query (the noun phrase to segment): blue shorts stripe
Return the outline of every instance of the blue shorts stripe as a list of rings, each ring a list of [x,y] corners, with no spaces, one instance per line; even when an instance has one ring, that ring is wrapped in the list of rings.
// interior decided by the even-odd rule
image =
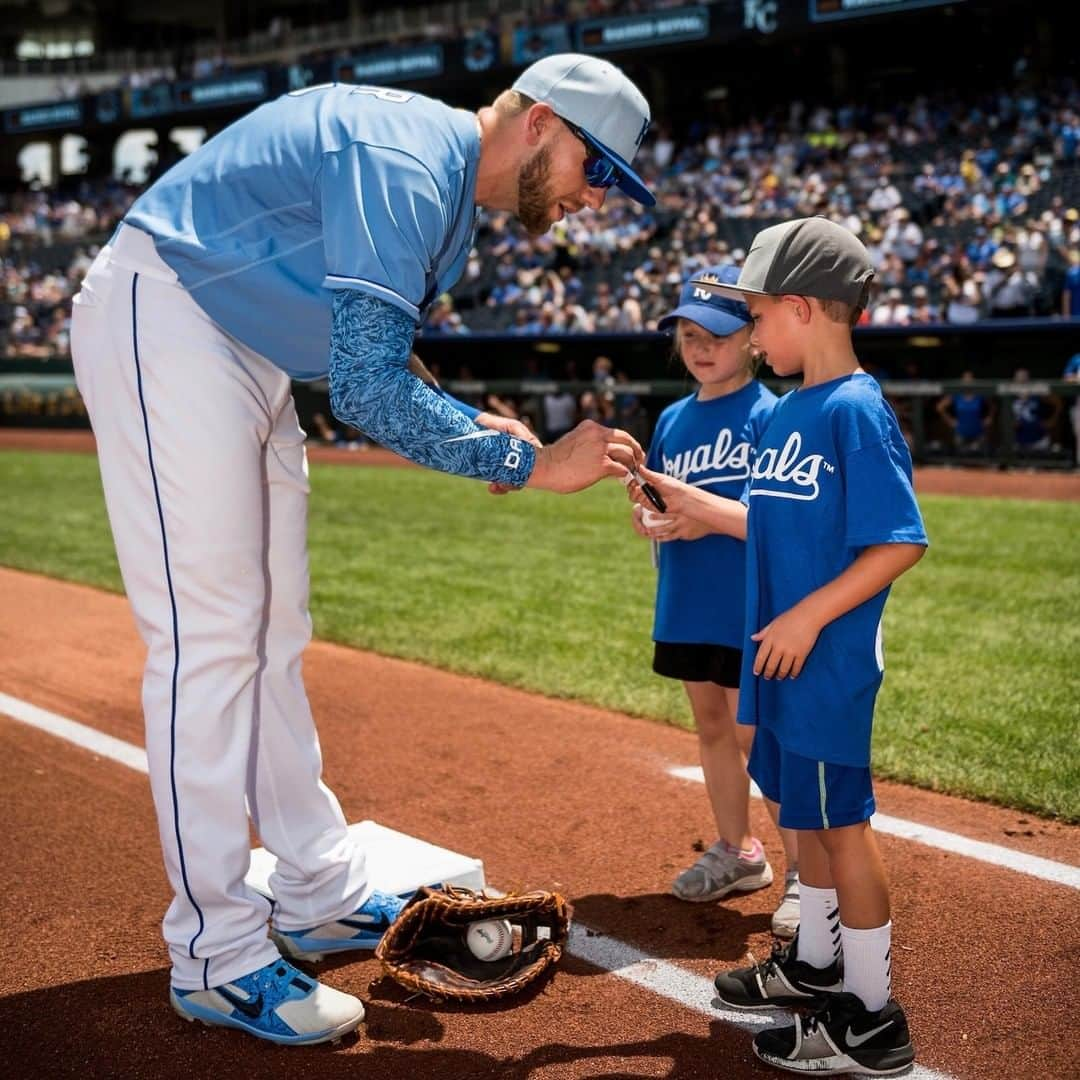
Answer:
[[[830,828],[827,810],[827,791],[825,773],[825,762],[817,761],[818,781],[820,806],[822,826],[826,829]]]
[[[193,895],[188,880],[179,820],[178,798],[175,779],[176,723],[178,674],[180,659],[180,647],[177,606],[171,574],[167,537],[159,488],[154,462],[148,415],[145,401],[138,345],[137,312],[137,293],[139,274],[135,273],[132,280],[131,306],[132,310],[132,343],[138,393],[146,440],[147,454],[160,528],[166,578],[170,602],[174,650],[174,659],[171,688],[170,741],[170,784],[173,806],[174,828],[182,879],[187,897],[198,915],[199,929],[189,942],[189,956],[195,959],[195,944],[205,927],[204,916]],[[209,959],[203,967],[204,989],[210,989],[207,980]]]

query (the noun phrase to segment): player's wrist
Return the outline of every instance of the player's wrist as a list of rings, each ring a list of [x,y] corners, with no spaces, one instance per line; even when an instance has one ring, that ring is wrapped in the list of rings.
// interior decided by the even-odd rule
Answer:
[[[552,446],[546,446],[535,449],[534,459],[531,470],[523,486],[543,490],[550,490],[552,481],[553,465],[551,458]]]

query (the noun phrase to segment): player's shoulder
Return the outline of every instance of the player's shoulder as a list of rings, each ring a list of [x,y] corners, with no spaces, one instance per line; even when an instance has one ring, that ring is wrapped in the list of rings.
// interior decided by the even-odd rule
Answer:
[[[362,144],[374,150],[414,158],[437,178],[463,170],[471,159],[478,155],[480,141],[475,114],[419,93],[382,87],[339,85],[331,102],[335,118],[340,127],[336,134],[337,140]]]

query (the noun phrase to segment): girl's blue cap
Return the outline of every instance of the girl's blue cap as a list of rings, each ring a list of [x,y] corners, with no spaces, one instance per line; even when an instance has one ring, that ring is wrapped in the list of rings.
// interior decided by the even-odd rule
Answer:
[[[658,321],[658,329],[663,330],[673,326],[677,318],[684,318],[694,322],[717,336],[727,336],[750,324],[751,318],[747,304],[703,287],[703,283],[734,285],[739,279],[739,269],[733,265],[712,266],[701,273],[694,274],[693,279],[683,286],[678,307]]]

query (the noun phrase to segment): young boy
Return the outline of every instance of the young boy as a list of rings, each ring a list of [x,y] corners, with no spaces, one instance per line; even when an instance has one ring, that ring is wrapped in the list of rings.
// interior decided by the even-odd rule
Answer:
[[[869,822],[874,806],[869,761],[873,705],[883,672],[880,624],[889,585],[923,555],[927,541],[911,482],[911,460],[894,414],[853,353],[851,329],[864,308],[873,271],[864,247],[849,231],[820,217],[787,222],[759,232],[735,287],[711,287],[746,299],[755,324],[752,340],[779,377],[802,374],[802,387],[782,398],[760,440],[741,518],[736,505],[705,508],[699,494],[645,471],[667,500],[668,512],[701,518],[747,539],[747,620],[739,722],[758,725],[748,768],[766,797],[780,803],[780,825],[798,830],[802,922],[795,941],[762,964],[717,975],[716,986],[722,1002],[735,1008],[807,1007],[817,1010],[791,1026],[757,1033],[753,1050],[763,1061],[794,1072],[888,1075],[902,1071],[915,1059],[905,1016],[891,992],[891,925],[887,880]]]

